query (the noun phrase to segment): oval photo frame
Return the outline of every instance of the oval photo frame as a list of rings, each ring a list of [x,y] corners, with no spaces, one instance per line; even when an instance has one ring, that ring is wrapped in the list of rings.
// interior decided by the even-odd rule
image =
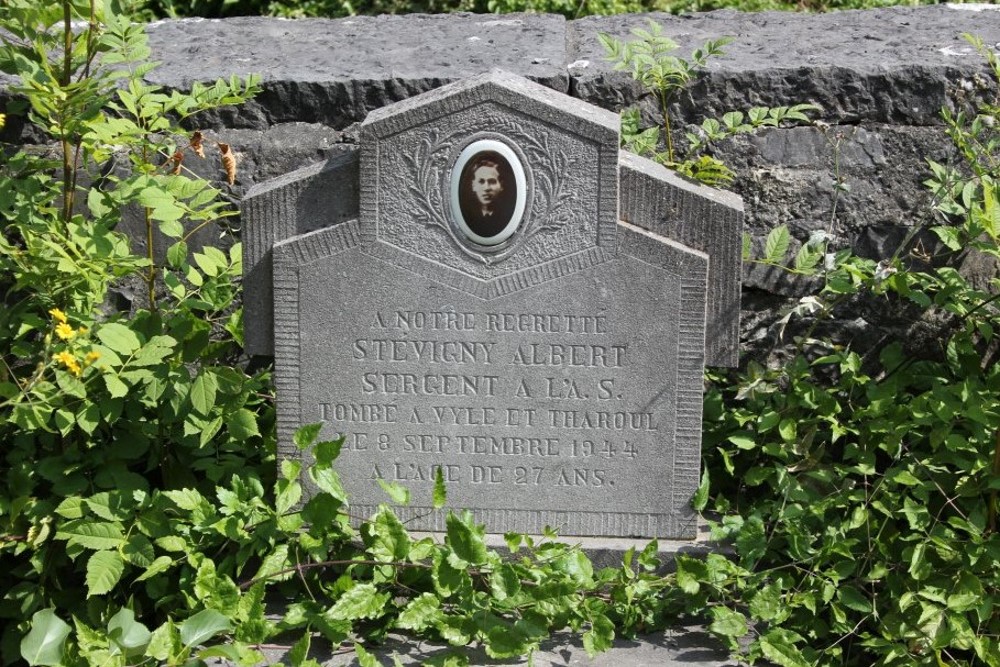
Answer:
[[[526,206],[527,188],[524,168],[515,152],[503,142],[491,139],[481,139],[471,143],[461,151],[451,171],[450,184],[452,216],[458,230],[469,242],[490,249],[504,243],[515,233],[521,224]]]

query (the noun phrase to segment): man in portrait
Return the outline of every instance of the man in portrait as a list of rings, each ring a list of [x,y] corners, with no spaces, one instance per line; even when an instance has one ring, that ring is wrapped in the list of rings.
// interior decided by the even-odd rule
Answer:
[[[507,226],[511,219],[517,194],[515,191],[513,173],[510,166],[502,156],[493,151],[484,151],[472,157],[463,170],[462,185],[460,192],[460,205],[462,216],[467,226],[477,235],[487,238],[497,235]]]

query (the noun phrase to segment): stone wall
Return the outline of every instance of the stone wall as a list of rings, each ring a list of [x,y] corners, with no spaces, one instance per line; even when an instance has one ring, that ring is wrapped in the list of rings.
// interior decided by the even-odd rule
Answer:
[[[612,69],[596,36],[600,31],[621,37],[650,20],[659,22],[685,55],[706,39],[730,36],[733,40],[676,106],[677,117],[685,124],[757,105],[776,106],[810,102],[822,106],[818,126],[773,129],[722,144],[717,153],[738,172],[732,188],[745,198],[747,228],[758,243],[774,225],[786,223],[800,242],[817,230],[828,231],[836,244],[876,258],[893,253],[909,227],[928,221],[929,197],[920,184],[928,175],[925,159],[948,160],[950,153],[939,111],[993,91],[986,66],[961,34],[977,33],[990,45],[1000,46],[1000,6],[967,4],[814,14],[718,12],[678,17],[664,14],[594,17],[573,21],[550,15],[419,15],[300,20],[245,18],[221,20],[191,19],[153,23],[148,30],[155,59],[163,64],[149,76],[153,82],[177,89],[231,75],[262,74],[265,89],[252,103],[198,120],[209,136],[231,144],[241,160],[237,185],[226,187],[236,202],[251,185],[347,150],[356,138],[356,124],[371,110],[497,66],[614,111],[639,103],[648,122],[653,122],[654,103],[627,75]],[[799,288],[777,272],[745,268],[744,339],[749,346],[766,338],[777,307]],[[6,141],[32,142],[31,130],[13,121],[3,133]],[[880,323],[860,313],[845,330],[864,333]],[[839,195],[834,213],[835,154],[849,191]],[[205,176],[219,176],[210,164],[197,166]],[[206,230],[203,242],[215,242],[215,235]],[[0,88],[0,106],[10,97]]]

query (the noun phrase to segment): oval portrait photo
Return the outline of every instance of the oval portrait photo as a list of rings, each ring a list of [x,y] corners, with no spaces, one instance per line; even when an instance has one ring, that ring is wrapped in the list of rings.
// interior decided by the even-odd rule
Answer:
[[[480,140],[472,143],[461,152],[452,170],[451,179],[451,195],[452,209],[458,229],[469,240],[482,246],[493,246],[501,244],[513,235],[519,226],[524,213],[526,193],[524,169],[513,150],[501,142],[493,140]]]

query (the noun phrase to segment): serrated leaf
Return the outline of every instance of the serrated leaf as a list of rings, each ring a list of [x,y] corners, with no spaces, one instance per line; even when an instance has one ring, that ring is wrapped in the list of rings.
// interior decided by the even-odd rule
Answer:
[[[387,508],[381,507],[373,522],[368,550],[375,560],[382,562],[394,562],[405,561],[409,553],[410,539],[403,525],[393,512]]]
[[[188,488],[189,489],[178,489],[163,491],[163,495],[170,499],[181,509],[189,511],[194,511],[206,503],[205,499],[197,490]]]
[[[604,614],[597,614],[591,621],[591,628],[583,634],[583,644],[588,656],[592,659],[598,654],[608,650],[612,647],[615,634],[614,625]]]
[[[768,235],[765,245],[765,261],[776,264],[782,262],[788,250],[790,243],[790,234],[786,225],[782,225],[773,229]]]
[[[708,503],[710,488],[710,479],[707,465],[702,472],[701,480],[697,489],[692,498],[691,504],[694,510],[699,512],[704,511]]]
[[[21,657],[31,666],[41,665],[48,666],[61,664],[66,640],[72,630],[70,626],[57,616],[54,609],[46,609],[34,613],[31,620],[31,630],[22,640],[20,644]]]
[[[235,438],[239,440],[243,440],[260,435],[256,417],[251,411],[245,408],[240,408],[226,418],[226,424],[230,434]]]
[[[120,398],[126,396],[129,390],[128,386],[116,375],[112,373],[105,373],[103,376],[104,383],[109,393],[112,398]]]
[[[716,635],[735,638],[744,636],[748,631],[745,617],[740,613],[732,610],[724,606],[715,606],[711,608],[711,616],[713,620],[709,626],[709,631]]]
[[[445,506],[447,498],[447,492],[442,468],[439,466],[435,468],[435,477],[432,497],[432,501],[434,509],[440,509]]]
[[[208,416],[215,405],[218,388],[218,381],[214,373],[203,368],[192,384],[190,394],[191,403],[193,408],[200,414],[204,416]]]
[[[394,503],[405,506],[409,504],[410,500],[410,490],[401,484],[394,482],[388,482],[382,479],[377,480],[380,487],[387,493]]]
[[[167,570],[173,565],[173,559],[167,556],[160,556],[154,560],[152,564],[138,577],[135,580],[135,582],[142,582]]]
[[[380,666],[376,658],[365,650],[359,643],[355,642],[354,647],[355,654],[358,660],[359,667],[380,667]]]
[[[402,629],[421,631],[437,624],[441,617],[441,602],[435,594],[425,592],[410,602],[399,615],[395,625]]]
[[[128,563],[138,567],[146,568],[152,565],[155,557],[154,547],[146,536],[139,534],[133,534],[128,539],[122,548],[122,555]]]
[[[759,643],[763,654],[768,660],[781,667],[810,667],[810,663],[806,661],[800,650],[795,646],[779,631],[771,631],[760,638]]]
[[[199,645],[218,634],[229,632],[232,628],[230,620],[218,611],[211,609],[205,609],[185,620],[180,626],[179,631],[182,644],[186,647],[191,647]]]
[[[313,443],[318,436],[322,428],[323,423],[315,423],[302,426],[296,430],[293,436],[293,443],[300,449],[306,449]]]
[[[97,550],[116,549],[124,540],[122,525],[117,522],[100,522],[84,519],[79,519],[64,523],[57,532],[56,539],[66,539],[69,544],[82,546],[88,549]]]
[[[130,355],[141,347],[141,342],[135,333],[126,326],[119,323],[105,323],[97,329],[96,335],[101,342],[111,350],[120,355]]]
[[[188,248],[186,243],[182,241],[178,241],[170,246],[167,251],[166,256],[169,265],[177,269],[181,268],[186,262],[188,255]]]
[[[106,594],[113,589],[120,579],[124,571],[124,563],[120,554],[116,551],[97,551],[88,560],[86,570],[86,583],[88,591],[87,597]]]
[[[327,615],[332,619],[350,621],[361,619],[373,619],[382,615],[384,608],[390,597],[388,593],[380,593],[374,584],[357,584],[341,596],[329,611]]]
[[[480,527],[475,525],[471,513],[465,512],[461,518],[451,513],[446,517],[447,544],[451,547],[454,556],[468,564],[479,565],[486,563],[487,551],[484,540],[484,530]]]

